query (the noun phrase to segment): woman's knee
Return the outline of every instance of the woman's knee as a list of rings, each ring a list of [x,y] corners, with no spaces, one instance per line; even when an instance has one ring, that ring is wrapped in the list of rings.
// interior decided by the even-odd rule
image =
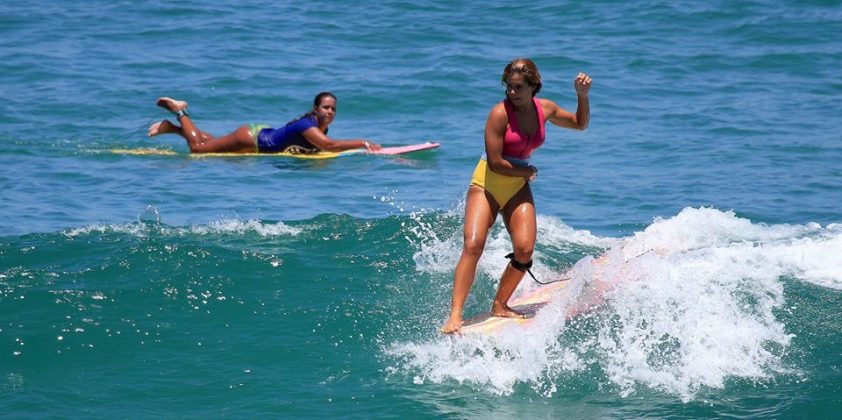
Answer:
[[[513,252],[516,260],[520,262],[525,263],[532,260],[534,249],[534,244],[530,243],[521,243],[519,244],[514,244],[514,248]]]
[[[479,258],[482,254],[484,250],[485,242],[483,239],[482,241],[475,239],[465,239],[463,247],[463,254],[473,257]]]

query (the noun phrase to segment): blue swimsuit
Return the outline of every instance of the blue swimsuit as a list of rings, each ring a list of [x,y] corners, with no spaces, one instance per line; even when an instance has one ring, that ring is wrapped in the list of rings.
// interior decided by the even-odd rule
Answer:
[[[255,140],[258,153],[274,153],[286,151],[296,145],[300,152],[303,148],[305,152],[310,151],[314,152],[319,149],[313,145],[302,136],[303,132],[314,127],[318,127],[317,117],[313,115],[308,115],[290,122],[283,127],[277,128],[273,128],[263,125],[252,125],[250,129]]]

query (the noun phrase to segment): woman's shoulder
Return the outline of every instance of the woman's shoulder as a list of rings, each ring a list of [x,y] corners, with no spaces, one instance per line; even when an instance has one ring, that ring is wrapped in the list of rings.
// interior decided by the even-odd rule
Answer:
[[[506,109],[504,101],[501,101],[493,106],[488,116],[487,121],[488,124],[492,124],[492,126],[504,127],[507,125],[509,120],[508,113]]]
[[[545,110],[554,108],[559,106],[553,101],[542,97],[538,97],[536,98]]]
[[[318,122],[317,118],[313,113],[308,113],[303,115],[288,122],[285,126],[293,126],[291,125],[300,126],[305,126],[310,125],[317,126]]]
[[[490,112],[491,115],[502,115],[503,117],[507,117],[506,101],[505,100],[499,102],[493,106]]]
[[[536,98],[541,106],[544,114],[549,115],[553,114],[559,107],[554,101],[544,98]]]

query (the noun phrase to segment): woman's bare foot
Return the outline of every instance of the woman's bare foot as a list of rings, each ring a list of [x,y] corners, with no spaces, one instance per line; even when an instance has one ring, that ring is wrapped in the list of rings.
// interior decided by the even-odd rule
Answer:
[[[187,102],[173,99],[168,97],[161,97],[156,102],[157,106],[164,108],[174,113],[187,108],[188,106]]]
[[[153,124],[149,127],[148,132],[148,137],[153,137],[162,134],[172,133],[176,133],[180,131],[180,127],[173,125],[170,121],[166,120],[161,121]]]
[[[445,334],[459,334],[463,323],[462,319],[448,319],[445,325],[441,327],[440,331]]]
[[[513,318],[517,318],[524,319],[529,317],[529,315],[515,310],[507,306],[498,307],[496,305],[492,307],[491,314],[494,317]]]

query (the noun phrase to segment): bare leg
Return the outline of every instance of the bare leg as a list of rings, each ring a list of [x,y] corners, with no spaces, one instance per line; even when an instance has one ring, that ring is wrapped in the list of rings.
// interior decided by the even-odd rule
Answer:
[[[250,132],[249,127],[244,125],[227,135],[219,137],[214,137],[208,133],[199,130],[189,116],[185,115],[180,118],[181,127],[177,127],[168,121],[163,121],[150,127],[149,136],[166,133],[180,134],[187,142],[192,153],[223,153],[256,152],[255,144]],[[187,103],[183,101],[179,101],[162,96],[157,102],[158,105],[174,113],[186,109]]]
[[[531,261],[537,234],[537,226],[534,202],[528,183],[509,201],[503,210],[503,218],[512,240],[515,258],[518,262],[525,263]],[[506,317],[524,317],[525,315],[510,308],[508,302],[524,275],[522,271],[515,269],[510,263],[506,268],[502,276],[491,310],[493,316]]]
[[[168,97],[160,97],[156,102],[157,106],[164,108],[174,113],[180,110],[186,110],[189,104],[185,101],[176,100]]]
[[[149,127],[148,132],[148,136],[152,137],[163,134],[177,134],[183,136],[182,132],[181,127],[175,125],[166,119],[159,122],[153,124]]]
[[[165,119],[150,126],[148,130],[148,136],[152,137],[163,134],[176,134],[184,138],[185,137],[181,127],[172,123],[171,121]],[[205,142],[213,139],[213,136],[206,132],[200,130],[199,134]]]
[[[463,323],[462,314],[465,302],[469,293],[476,274],[477,265],[483,251],[489,230],[497,216],[498,209],[496,203],[484,189],[477,186],[470,186],[467,194],[465,214],[465,223],[463,232],[464,240],[463,250],[454,275],[454,282],[450,316],[440,331],[447,334],[458,333]]]
[[[231,133],[224,136],[214,138],[206,133],[199,131],[188,116],[183,116],[181,120],[183,136],[187,141],[188,145],[193,153],[250,153],[257,152],[255,143],[247,125],[241,126]]]

